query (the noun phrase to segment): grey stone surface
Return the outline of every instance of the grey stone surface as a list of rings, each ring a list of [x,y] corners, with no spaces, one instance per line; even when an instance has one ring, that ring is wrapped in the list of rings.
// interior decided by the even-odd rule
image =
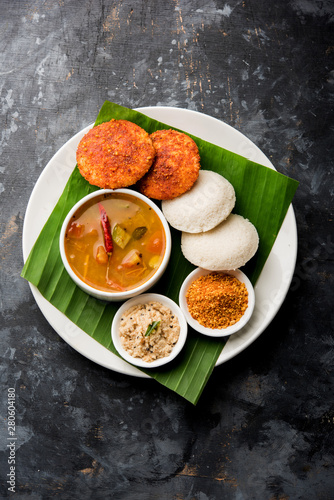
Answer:
[[[227,1],[99,0],[76,2],[72,0],[3,0],[1,4],[0,103],[1,114],[0,215],[1,264],[0,269],[0,377],[1,383],[0,416],[1,498],[121,499],[234,500],[333,499],[333,345],[333,166],[334,4],[330,1],[292,0],[273,2],[261,0]],[[154,382],[125,376],[102,368],[75,352],[57,335],[38,309],[27,283],[19,276],[23,263],[21,245],[24,216],[31,191],[48,161],[69,138],[94,120],[105,99],[130,107],[165,105],[192,109],[221,119],[249,137],[266,154],[279,171],[301,181],[293,203],[298,227],[299,252],[294,278],[284,304],[271,324],[255,343],[231,361],[215,369],[196,408]],[[16,388],[16,493],[9,492],[8,388]]]

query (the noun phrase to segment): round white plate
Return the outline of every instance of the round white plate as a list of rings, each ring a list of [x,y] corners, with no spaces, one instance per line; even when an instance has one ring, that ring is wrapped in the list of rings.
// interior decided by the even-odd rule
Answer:
[[[297,250],[297,231],[296,222],[292,206],[290,206],[278,236],[255,288],[256,305],[251,319],[243,329],[229,338],[218,360],[217,365],[224,363],[239,354],[258,338],[276,315],[288,291],[295,269]],[[82,137],[93,126],[90,125],[71,138],[52,158],[42,172],[31,194],[25,215],[23,231],[23,256],[25,261],[40,232],[57,202],[76,164],[76,149]],[[253,143],[237,130],[215,118],[194,111],[170,107],[144,107],[137,110],[172,127],[178,128],[268,167],[274,169],[270,161]],[[53,328],[70,346],[87,358],[100,365],[120,373],[144,378],[148,376],[109,351],[70,321],[67,317],[48,302],[34,286],[30,284],[33,295],[42,313]]]

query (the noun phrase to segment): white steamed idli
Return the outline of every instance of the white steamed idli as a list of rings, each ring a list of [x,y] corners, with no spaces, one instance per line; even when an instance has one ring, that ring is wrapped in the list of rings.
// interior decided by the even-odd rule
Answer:
[[[184,231],[191,233],[198,233],[212,229],[228,217],[234,207],[236,198],[234,189],[230,182],[218,173],[212,171],[200,170],[198,178],[192,188],[182,195],[171,200],[166,200],[162,202],[162,210],[167,220],[173,228]]]
[[[251,259],[257,251],[259,240],[257,231],[253,224],[248,220],[237,214],[231,214],[226,220],[211,230],[206,232],[194,234],[183,232],[181,238],[181,248],[185,258],[195,265],[202,268],[213,271],[226,270],[234,270],[245,265],[247,261]]]

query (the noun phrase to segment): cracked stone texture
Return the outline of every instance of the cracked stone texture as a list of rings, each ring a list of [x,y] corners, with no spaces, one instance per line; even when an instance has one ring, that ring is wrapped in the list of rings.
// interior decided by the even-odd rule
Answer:
[[[10,387],[16,388],[16,498],[106,499],[260,500],[314,499],[329,500],[333,498],[333,441],[334,419],[333,396],[334,327],[333,298],[333,165],[334,5],[332,1],[290,0],[272,3],[264,0],[201,1],[174,0],[116,1],[32,0],[3,0],[1,4],[1,51],[0,222],[1,253],[0,284],[1,297],[0,374],[1,383],[0,416],[1,497],[14,496],[8,489],[9,458],[7,416],[7,392]],[[19,276],[23,263],[21,243],[25,211],[32,189],[49,160],[68,139],[93,121],[105,99],[130,107],[163,105],[187,108],[221,119],[250,138],[270,159],[277,170],[301,182],[293,202],[298,228],[298,258],[294,276],[287,298],[274,320],[256,342],[231,361],[215,369],[196,408],[153,381],[129,377],[104,369],[78,354],[58,336],[37,307],[27,283]]]

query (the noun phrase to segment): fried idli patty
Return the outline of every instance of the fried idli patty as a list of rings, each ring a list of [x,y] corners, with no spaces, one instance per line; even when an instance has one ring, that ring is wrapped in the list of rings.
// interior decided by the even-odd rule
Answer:
[[[135,184],[149,169],[153,162],[155,155],[155,149],[149,135],[146,131],[136,124],[126,120],[113,120],[103,123],[91,129],[83,138],[80,142],[77,151],[76,157],[79,170],[82,176],[91,184],[102,188],[111,189],[125,187]]]
[[[169,200],[181,195],[190,189],[198,178],[200,166],[200,157],[196,143],[186,134],[171,129],[169,130],[160,130],[153,133],[150,136],[156,151],[156,156],[152,166],[148,172],[139,182],[138,185],[140,192],[150,198],[161,200]]]

